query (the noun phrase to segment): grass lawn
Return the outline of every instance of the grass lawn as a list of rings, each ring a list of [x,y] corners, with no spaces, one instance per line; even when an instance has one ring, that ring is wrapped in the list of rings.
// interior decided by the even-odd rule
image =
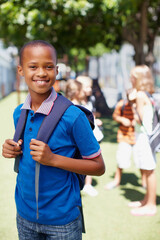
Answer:
[[[132,200],[138,200],[144,196],[145,191],[141,186],[140,172],[135,168],[133,162],[130,169],[124,171],[121,186],[111,191],[107,191],[103,188],[105,184],[113,179],[114,174],[116,167],[115,155],[117,147],[116,139],[117,125],[110,119],[103,119],[104,125],[104,140],[101,144],[102,152],[106,166],[106,172],[102,177],[93,177],[93,183],[98,191],[100,193],[95,197],[91,197],[82,193],[83,204],[84,208],[84,214],[87,233],[83,235],[83,240],[104,240],[108,239],[113,240],[160,240],[160,157],[158,154],[157,169],[156,167],[157,183],[157,208],[158,210],[156,215],[151,217],[136,217],[131,215],[127,203]],[[1,168],[0,180],[0,240],[18,240],[15,220],[16,212],[14,200],[14,192],[16,177],[16,175],[13,171],[13,159],[4,159],[0,154],[0,170]],[[0,144],[2,145],[5,139],[13,137],[14,130],[12,116],[13,109],[17,106],[17,97],[16,93],[12,93],[7,97],[0,101],[0,108],[1,112],[0,121]],[[21,101],[23,101],[25,94],[21,94]]]

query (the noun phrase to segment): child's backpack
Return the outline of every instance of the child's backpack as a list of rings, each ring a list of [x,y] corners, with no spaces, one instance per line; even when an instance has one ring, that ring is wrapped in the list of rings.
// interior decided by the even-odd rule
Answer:
[[[151,134],[148,134],[147,131],[144,126],[141,118],[135,107],[135,109],[136,113],[142,126],[143,126],[146,133],[148,137],[150,146],[154,157],[156,153],[156,152],[160,152],[160,94],[158,94],[156,93],[151,95],[150,93],[146,92],[145,92],[149,99],[150,99],[153,109],[153,117],[152,130]]]
[[[150,136],[149,134],[149,141],[151,148],[151,149],[154,155],[156,152],[160,152],[160,94],[156,93],[152,95],[151,95],[148,93],[146,93],[150,100],[152,104],[154,113],[153,116],[152,132]]]
[[[63,96],[62,95],[58,95],[56,100],[55,101],[52,109],[50,113],[44,119],[39,129],[36,139],[44,142],[47,143],[51,135],[56,127],[62,116],[69,106],[73,105],[73,103]],[[16,128],[16,130],[14,136],[14,141],[18,142],[18,141],[22,136],[24,130],[27,117],[28,113],[28,110],[22,109],[21,112]],[[38,206],[38,199],[39,179],[40,165],[37,161],[36,163],[35,182],[36,199],[37,205]],[[92,129],[94,129],[94,118],[92,113],[84,107],[77,105],[86,115]],[[75,173],[79,181],[80,190],[82,190],[84,186],[85,182],[85,175]],[[21,156],[19,156],[15,159],[14,170],[14,171],[18,173],[19,169],[19,164]],[[78,159],[82,158],[78,149],[78,147],[75,154],[76,155],[72,158],[76,158]],[[81,207],[80,210],[82,215],[83,225],[83,232],[85,232],[84,226],[83,213]],[[38,207],[37,208],[37,219],[38,217]]]

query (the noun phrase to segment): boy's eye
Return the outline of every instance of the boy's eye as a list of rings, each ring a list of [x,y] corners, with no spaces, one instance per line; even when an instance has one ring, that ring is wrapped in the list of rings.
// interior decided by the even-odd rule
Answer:
[[[53,65],[49,65],[45,67],[48,69],[53,69],[55,67]]]
[[[36,66],[29,66],[29,68],[34,69],[36,69]]]

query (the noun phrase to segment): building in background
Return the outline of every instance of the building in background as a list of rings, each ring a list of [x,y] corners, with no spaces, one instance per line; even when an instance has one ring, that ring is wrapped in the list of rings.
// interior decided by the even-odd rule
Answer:
[[[99,84],[104,95],[107,103],[110,108],[114,108],[115,105],[120,98],[125,97],[126,88],[127,89],[131,87],[130,80],[130,71],[135,65],[133,58],[135,53],[132,45],[128,43],[124,43],[121,48],[119,52],[113,51],[109,53],[105,53],[97,59],[96,57],[91,57],[89,63],[89,76],[94,79],[99,79]],[[160,37],[157,37],[155,43],[154,49],[154,53],[155,61],[153,65],[153,74],[155,81],[156,91],[158,92],[160,88]]]
[[[17,55],[17,51],[15,47],[10,47],[7,49],[4,48],[3,43],[4,42],[0,41],[0,99],[12,92],[14,89],[15,91],[16,75],[16,61],[14,57],[13,56],[14,54]]]

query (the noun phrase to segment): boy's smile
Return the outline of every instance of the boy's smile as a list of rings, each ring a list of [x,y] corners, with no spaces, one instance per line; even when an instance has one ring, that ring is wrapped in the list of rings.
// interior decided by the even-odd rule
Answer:
[[[42,95],[44,99],[48,97],[51,91],[51,87],[52,87],[56,79],[56,76],[58,72],[58,69],[56,65],[56,56],[54,51],[51,47],[47,46],[28,46],[24,51],[23,55],[22,64],[21,66],[18,66],[18,72],[20,75],[25,77],[26,85],[27,83],[28,87],[31,97],[37,97],[40,95]]]

